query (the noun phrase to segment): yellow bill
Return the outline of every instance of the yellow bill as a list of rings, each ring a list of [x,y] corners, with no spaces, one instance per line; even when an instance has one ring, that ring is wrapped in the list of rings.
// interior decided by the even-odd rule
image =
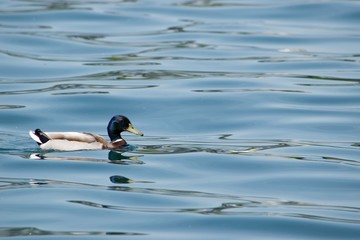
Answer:
[[[132,133],[136,135],[143,136],[143,133],[135,128],[134,128],[132,124],[130,123],[127,129],[125,130]]]

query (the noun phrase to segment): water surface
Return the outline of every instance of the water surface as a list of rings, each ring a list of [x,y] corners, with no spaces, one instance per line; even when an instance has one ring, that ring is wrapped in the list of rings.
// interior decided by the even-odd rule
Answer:
[[[358,1],[260,1],[16,1],[4,0],[0,12],[0,212],[0,237],[22,239],[73,239],[108,239],[113,238],[142,239],[360,239],[360,179],[359,175],[360,95],[359,61],[360,51],[360,6]],[[131,146],[121,151],[77,151],[71,152],[41,151],[28,135],[30,129],[40,128],[45,131],[88,131],[106,136],[106,123],[114,114],[125,114],[145,137],[123,134]]]

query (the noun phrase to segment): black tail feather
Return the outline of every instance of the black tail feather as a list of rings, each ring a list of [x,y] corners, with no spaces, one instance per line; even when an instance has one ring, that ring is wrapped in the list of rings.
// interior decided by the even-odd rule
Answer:
[[[45,143],[49,141],[50,139],[50,137],[49,137],[43,132],[39,129],[36,129],[35,131],[35,135],[39,138],[42,143]]]

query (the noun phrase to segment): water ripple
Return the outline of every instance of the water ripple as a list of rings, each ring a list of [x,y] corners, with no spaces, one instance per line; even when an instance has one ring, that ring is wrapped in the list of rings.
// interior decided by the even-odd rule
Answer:
[[[260,202],[258,201],[242,199],[240,202],[231,202],[223,203],[219,206],[208,208],[173,208],[157,207],[153,208],[135,207],[119,206],[102,204],[88,201],[69,200],[69,202],[97,208],[102,208],[123,211],[129,211],[155,213],[175,212],[180,213],[195,213],[207,215],[229,215],[272,216],[280,216],[318,220],[322,221],[347,223],[356,224],[360,224],[360,220],[358,216],[360,212],[360,208],[356,208],[339,206],[332,206],[320,205],[291,201],[287,201],[272,199],[264,199]],[[339,211],[350,216],[346,218],[333,217],[329,215],[337,215]],[[323,214],[316,215],[314,212],[322,212]]]
[[[40,93],[58,91],[64,91],[66,92],[54,93],[52,94],[57,95],[80,94],[107,94],[110,92],[108,91],[92,91],[72,92],[74,91],[69,92],[69,90],[88,89],[104,89],[108,90],[113,89],[139,89],[157,87],[157,85],[110,85],[88,84],[71,84],[67,83],[69,84],[57,84],[53,86],[44,88],[27,90],[5,91],[0,92],[0,95],[18,95],[25,94]]]
[[[136,206],[114,205],[104,204],[87,200],[68,200],[68,202],[91,207],[122,211],[150,213],[164,213],[168,212],[177,213],[195,213],[209,215],[235,215],[268,216],[280,216],[309,219],[332,222],[339,222],[355,224],[360,224],[359,214],[360,208],[356,207],[333,205],[320,204],[272,198],[262,197],[228,195],[195,191],[177,190],[154,188],[149,188],[106,186],[68,182],[43,179],[7,178],[0,178],[1,185],[0,191],[28,188],[33,189],[34,187],[41,188],[56,188],[77,189],[81,191],[81,189],[109,190],[121,193],[136,193],[148,195],[169,196],[175,199],[179,197],[185,197],[192,201],[197,198],[219,200],[222,202],[219,206],[207,207],[200,207],[188,208],[168,207],[159,205],[155,206]],[[340,214],[343,217],[335,217]]]
[[[85,236],[131,236],[148,235],[143,233],[127,232],[112,232],[90,231],[60,231],[46,230],[33,227],[0,227],[0,237],[19,237],[23,236],[30,237],[57,236],[74,236],[78,237]]]
[[[0,105],[0,110],[7,109],[15,109],[24,108],[27,106],[21,105]]]
[[[138,1],[21,1],[3,0],[0,17],[0,160],[2,172],[0,178],[0,237],[90,238],[131,237],[154,239],[218,239],[264,239],[285,239],[291,236],[296,239],[357,239],[360,233],[359,202],[359,123],[359,9],[357,1],[272,1],[200,0]],[[117,151],[102,150],[66,152],[42,151],[28,136],[27,131],[38,127],[63,131],[86,131],[104,134],[108,115],[125,114],[146,134],[143,138],[125,136],[131,146]]]

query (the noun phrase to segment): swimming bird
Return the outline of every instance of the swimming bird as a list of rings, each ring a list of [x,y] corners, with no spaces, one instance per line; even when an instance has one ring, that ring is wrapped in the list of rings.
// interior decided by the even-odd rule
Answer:
[[[29,130],[30,137],[37,142],[41,149],[48,150],[57,150],[66,151],[100,149],[115,149],[127,145],[127,142],[122,138],[121,134],[123,131],[127,131],[137,135],[143,136],[142,132],[133,127],[130,121],[127,117],[120,115],[116,115],[111,118],[108,124],[107,129],[108,135],[111,141],[107,143],[107,140],[101,136],[96,134],[84,132],[44,132],[37,128],[34,132]]]

